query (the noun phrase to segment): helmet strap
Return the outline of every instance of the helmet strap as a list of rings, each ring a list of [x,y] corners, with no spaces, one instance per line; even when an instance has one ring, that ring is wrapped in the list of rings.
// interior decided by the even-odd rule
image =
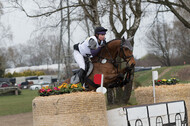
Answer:
[[[95,37],[98,39],[99,34],[95,34]]]

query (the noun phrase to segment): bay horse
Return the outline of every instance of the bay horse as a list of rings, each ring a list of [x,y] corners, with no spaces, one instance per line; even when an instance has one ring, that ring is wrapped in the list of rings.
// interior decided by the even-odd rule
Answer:
[[[130,42],[132,39],[133,38],[128,39],[122,38],[124,39],[115,39],[108,42],[107,43],[101,50],[98,54],[98,55],[92,58],[91,61],[93,64],[94,68],[88,78],[93,81],[94,75],[97,74],[102,74],[104,75],[104,79],[103,86],[107,88],[111,87],[115,87],[119,85],[119,83],[122,83],[123,79],[126,79],[124,77],[127,72],[130,72],[130,69],[134,68],[135,64],[135,60],[133,56],[133,48]],[[91,83],[86,82],[85,85],[86,83],[89,87],[89,90],[95,90],[97,87],[90,84]],[[123,69],[120,69],[119,66],[121,63],[125,63],[125,65]],[[115,60],[119,57],[123,59],[123,61],[117,61]],[[70,78],[69,78],[64,81],[66,83],[70,83]],[[118,79],[119,77],[119,81]]]

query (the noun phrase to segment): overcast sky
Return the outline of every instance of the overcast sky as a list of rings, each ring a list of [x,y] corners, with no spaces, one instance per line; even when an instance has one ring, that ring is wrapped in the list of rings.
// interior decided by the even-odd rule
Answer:
[[[35,19],[33,18],[28,18],[23,12],[19,11],[9,12],[5,11],[5,14],[1,17],[1,21],[4,25],[9,26],[10,26],[13,34],[13,44],[22,43],[23,43],[27,42],[30,38],[31,34],[35,29]],[[148,30],[149,29],[151,24],[153,21],[154,16],[148,16],[148,17],[142,20],[140,27],[137,32],[135,36],[134,54],[135,58],[139,59],[140,58],[147,54],[146,48],[145,45],[145,35]],[[109,36],[106,36],[108,40],[113,39],[115,38],[111,38],[111,36],[107,35]],[[83,37],[81,38],[76,38],[82,41]],[[12,45],[12,43],[7,43],[7,45]],[[77,44],[79,42],[77,41],[76,41]],[[78,32],[80,32],[79,30]],[[75,39],[73,40],[75,41]],[[171,18],[171,15],[170,16]]]

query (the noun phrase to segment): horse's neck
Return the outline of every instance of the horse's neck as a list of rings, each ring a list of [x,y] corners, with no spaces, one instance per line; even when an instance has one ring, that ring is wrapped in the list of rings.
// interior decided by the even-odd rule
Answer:
[[[110,43],[108,43],[107,47],[104,48],[104,50],[102,50],[104,54],[104,57],[111,58],[115,59],[117,55],[118,51],[120,47],[120,40],[115,40],[111,41]]]
[[[110,42],[103,48],[102,49],[99,54],[91,59],[93,62],[99,61],[97,60],[101,57],[102,58],[112,59],[115,60],[116,57],[118,52],[118,48],[120,48],[120,40],[114,40]]]

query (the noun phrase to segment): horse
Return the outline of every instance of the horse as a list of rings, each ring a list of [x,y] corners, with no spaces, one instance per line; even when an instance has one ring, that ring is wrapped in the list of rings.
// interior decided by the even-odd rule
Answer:
[[[133,56],[133,48],[130,42],[132,39],[133,38],[127,39],[124,38],[120,39],[115,39],[108,42],[106,44],[101,50],[98,54],[98,55],[92,58],[91,61],[93,64],[94,69],[92,71],[88,77],[88,80],[93,80],[95,74],[103,74],[104,76],[103,86],[107,88],[113,87],[117,87],[118,86],[122,83],[126,84],[126,77],[126,73],[130,73],[130,70],[134,68],[135,64],[135,60]],[[89,88],[89,90],[94,90],[99,86],[95,86],[89,83],[89,81],[88,81],[84,84],[87,84]],[[125,63],[125,65],[123,69],[119,68],[119,66],[121,63]],[[64,83],[70,83],[70,78],[69,78],[65,80]],[[119,57],[123,59],[123,61],[117,61],[115,60]]]

